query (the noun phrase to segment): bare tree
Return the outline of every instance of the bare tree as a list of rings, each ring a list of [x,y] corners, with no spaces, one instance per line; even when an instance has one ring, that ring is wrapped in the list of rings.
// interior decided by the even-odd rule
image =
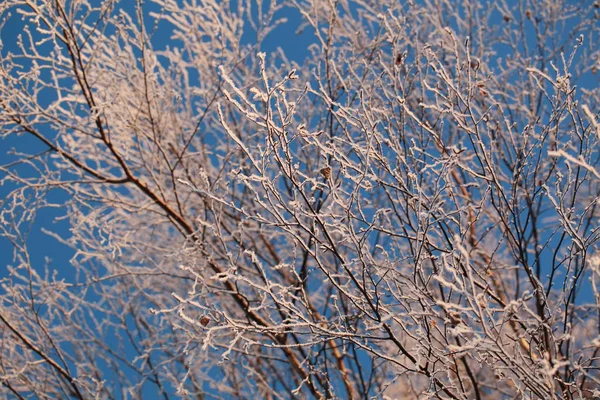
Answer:
[[[159,0],[130,2],[78,0],[6,0],[0,4],[2,22],[11,14],[24,19],[22,35],[4,38],[0,68],[0,135],[15,144],[0,176],[9,193],[0,203],[1,235],[14,244],[13,260],[0,277],[0,379],[3,395],[19,398],[275,398],[414,399],[594,398],[600,396],[600,244],[600,88],[600,3],[596,1],[524,0],[519,1],[273,0],[269,1]],[[69,265],[35,265],[30,256],[37,251],[27,234],[44,207],[63,207],[70,232],[47,232],[75,252]],[[267,39],[290,27],[287,17],[300,23],[290,28],[313,40],[305,60],[295,61],[294,37],[286,37],[278,50],[265,53]]]

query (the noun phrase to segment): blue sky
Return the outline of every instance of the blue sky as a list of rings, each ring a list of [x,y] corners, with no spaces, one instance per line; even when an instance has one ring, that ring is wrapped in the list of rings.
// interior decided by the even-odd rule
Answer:
[[[60,191],[55,191],[47,198],[58,205],[55,207],[42,209],[38,213],[29,235],[29,243],[35,268],[43,267],[46,257],[50,259],[53,267],[61,271],[68,267],[68,262],[74,252],[62,244],[54,238],[44,233],[43,229],[55,232],[62,236],[68,236],[69,232],[68,222],[56,220],[65,214],[65,210],[59,206],[65,199],[65,194]],[[289,22],[278,26],[274,32],[267,38],[260,50],[268,53],[280,47],[284,50],[288,58],[301,63],[304,58],[309,56],[308,47],[314,40],[314,36],[308,32],[304,32],[300,35],[296,34],[295,30],[301,18],[296,10],[287,8],[284,13]],[[5,164],[15,158],[7,153],[13,148],[31,154],[45,150],[45,146],[30,136],[12,137],[0,139],[0,164]],[[21,17],[15,14],[7,22],[0,34],[3,45],[2,54],[13,51],[17,51],[15,38],[22,33],[22,26]],[[7,239],[0,237],[0,265],[10,265],[13,260],[12,246]],[[169,44],[168,29],[164,33],[160,31],[154,35],[153,44],[157,49]],[[15,187],[9,185],[0,186],[0,200]],[[588,73],[584,82],[584,86],[592,85],[598,79]],[[243,38],[244,42],[253,44],[254,38],[252,33],[248,32]],[[497,18],[501,24],[501,16],[499,12]]]
[[[53,266],[66,265],[73,254],[72,250],[63,245],[55,239],[42,232],[43,228],[62,234],[68,234],[68,225],[65,221],[61,222],[56,221],[56,218],[65,215],[65,210],[60,207],[50,207],[40,210],[32,224],[28,242],[30,247],[33,263],[36,268],[43,267],[46,257],[52,259]],[[15,156],[11,155],[12,151],[34,154],[47,150],[45,145],[32,137],[11,135],[6,138],[0,138],[0,165],[4,165],[15,160]],[[18,51],[15,41],[16,37],[22,33],[22,24],[20,16],[13,14],[0,33],[3,47],[2,56],[12,51]],[[7,238],[0,237],[0,277],[5,273],[5,266],[13,264],[13,247]],[[17,187],[11,184],[0,185],[0,201],[4,201],[5,196]],[[63,193],[56,191],[49,196],[49,200],[58,204],[62,203],[65,198]],[[26,168],[22,167],[18,171],[26,172]],[[0,179],[4,178],[4,173],[0,171]]]
[[[69,260],[75,252],[56,239],[46,234],[43,230],[51,231],[65,237],[69,235],[69,226],[67,221],[56,219],[65,215],[66,210],[59,205],[66,199],[64,191],[56,190],[47,198],[57,206],[43,209],[38,212],[29,235],[29,243],[32,257],[35,268],[43,267],[46,259],[50,259],[53,267],[61,270],[68,267]],[[281,46],[290,60],[301,62],[303,58],[309,56],[308,47],[312,42],[312,34],[305,32],[297,35],[294,30],[300,20],[299,13],[289,7],[284,11],[289,23],[280,25],[264,42],[261,51],[274,51]],[[0,166],[12,161],[16,158],[8,153],[14,150],[32,154],[46,150],[46,146],[33,137],[27,136],[16,137],[12,135],[7,138],[0,138]],[[23,32],[23,23],[20,15],[13,13],[0,33],[0,38],[3,44],[2,55],[18,51],[15,38]],[[2,266],[0,276],[6,272],[4,266],[12,264],[13,260],[13,247],[8,239],[0,236],[0,266]],[[163,35],[160,31],[154,37],[153,45],[158,49],[170,43],[168,35]],[[0,190],[0,200],[16,187],[12,185],[1,185]],[[249,31],[242,39],[247,43],[254,43],[254,37]],[[0,171],[0,180],[4,175]]]
[[[46,230],[53,231],[66,238],[69,234],[69,227],[67,221],[60,221],[56,219],[64,216],[66,210],[59,205],[66,199],[64,192],[59,191],[49,194],[49,199],[58,206],[40,210],[32,224],[28,240],[34,267],[42,270],[47,256],[51,261],[51,266],[63,274],[69,274],[69,259],[73,256],[73,251],[42,231]],[[260,50],[270,52],[281,46],[290,59],[299,61],[308,56],[308,46],[313,42],[313,38],[308,32],[297,36],[294,30],[299,20],[298,14],[290,11],[287,16],[290,22],[286,25],[281,25],[270,35]],[[12,137],[6,139],[0,139],[0,164],[5,164],[15,158],[7,153],[13,148],[31,153],[45,150],[44,145],[30,136]],[[1,33],[3,45],[2,53],[5,54],[13,49],[15,37],[21,33],[22,29],[20,17],[16,15],[7,22]],[[0,277],[6,273],[5,266],[13,264],[13,249],[11,243],[6,239],[0,236]],[[168,37],[162,35],[156,35],[154,45],[159,48],[168,43]],[[7,184],[6,186],[0,186],[0,199],[15,188]],[[242,39],[249,43],[253,42],[253,35],[249,34]]]
[[[27,240],[33,268],[43,273],[44,267],[49,266],[51,271],[58,271],[57,280],[64,279],[68,282],[72,280],[71,275],[73,270],[69,263],[75,251],[44,231],[54,232],[62,237],[69,238],[69,224],[67,219],[63,218],[67,211],[63,204],[67,199],[67,194],[61,190],[55,190],[47,195],[48,202],[56,205],[39,209],[31,223]],[[260,50],[268,52],[273,51],[279,46],[284,48],[289,59],[300,61],[308,55],[308,46],[311,41],[310,35],[306,33],[297,36],[293,29],[298,25],[299,15],[288,9],[287,17],[291,23],[281,25],[269,36]],[[28,135],[18,136],[12,135],[7,138],[0,138],[0,165],[4,165],[18,158],[10,154],[14,151],[35,154],[47,150],[46,146],[35,138]],[[20,15],[13,14],[0,33],[0,38],[3,44],[2,55],[12,52],[19,52],[15,39],[23,33],[23,23]],[[8,266],[15,265],[13,244],[6,238],[0,235],[0,279],[8,274]],[[163,47],[169,43],[169,37],[160,31],[154,36],[153,45],[157,48]],[[12,184],[0,185],[0,202],[4,201],[8,193],[17,187]],[[145,397],[152,398],[155,394],[155,388],[147,383],[144,387]],[[253,34],[249,33],[242,38],[245,43],[253,43],[254,39]],[[27,177],[27,170],[24,166],[17,169]],[[0,171],[0,180],[4,177],[4,173]],[[137,354],[132,354],[132,358]]]

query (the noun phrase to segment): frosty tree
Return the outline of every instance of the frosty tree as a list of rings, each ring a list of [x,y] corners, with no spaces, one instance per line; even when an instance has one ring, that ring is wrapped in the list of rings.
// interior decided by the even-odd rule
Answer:
[[[0,135],[13,145],[2,149],[1,179],[10,194],[0,201],[1,234],[15,245],[13,262],[2,268],[0,296],[0,379],[2,395],[17,398],[118,398],[417,399],[592,398],[600,395],[600,229],[600,88],[600,4],[596,1],[524,0],[518,1],[206,0],[98,1],[84,0],[6,0],[0,4],[2,19],[23,18],[21,35],[4,35],[0,71]],[[69,265],[36,265],[29,256],[40,249],[26,237],[40,208],[62,206],[71,231],[48,233],[75,251]],[[308,57],[295,57],[294,36],[287,35],[275,52],[264,43],[285,30],[312,39]],[[55,205],[53,192],[66,202]]]

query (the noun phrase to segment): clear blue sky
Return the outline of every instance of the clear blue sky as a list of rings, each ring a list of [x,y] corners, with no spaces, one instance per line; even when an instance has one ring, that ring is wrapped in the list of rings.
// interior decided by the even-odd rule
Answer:
[[[68,282],[72,281],[73,270],[70,266],[69,261],[74,254],[73,250],[69,248],[53,237],[45,233],[44,230],[54,232],[63,237],[69,237],[69,225],[67,220],[58,220],[66,214],[66,208],[60,205],[67,200],[66,193],[60,190],[56,190],[48,195],[48,200],[58,206],[41,209],[31,224],[31,229],[28,235],[28,244],[33,267],[42,273],[48,261],[51,270],[58,271],[57,280],[64,279]],[[287,16],[291,23],[281,26],[265,41],[261,51],[271,52],[280,46],[284,48],[289,59],[301,62],[302,58],[308,55],[307,47],[311,42],[310,34],[296,35],[293,28],[298,26],[299,14],[289,12]],[[33,154],[47,150],[46,146],[30,135],[18,136],[12,135],[7,138],[0,138],[0,165],[4,165],[15,160],[15,156],[9,154],[14,150],[25,153]],[[0,38],[3,44],[2,55],[12,52],[19,52],[15,39],[23,32],[23,23],[19,15],[13,14],[0,33]],[[0,236],[0,279],[8,274],[7,266],[14,265],[14,248],[8,239]],[[164,47],[169,41],[168,35],[163,35],[159,33],[154,36],[153,45],[157,48]],[[17,187],[11,184],[0,185],[0,202],[4,201],[7,194]],[[152,384],[144,385],[144,396],[152,399],[155,395],[155,389]],[[254,38],[250,34],[242,39],[247,43],[252,43]],[[26,168],[18,169],[27,176]],[[0,180],[4,177],[4,173],[0,171]]]
[[[66,212],[64,208],[57,207],[43,209],[37,215],[29,235],[29,244],[35,268],[42,268],[46,257],[51,258],[52,266],[60,271],[68,271],[69,259],[73,256],[73,251],[42,231],[47,230],[55,232],[64,237],[69,236],[69,224],[65,221],[56,221],[57,217],[63,216]],[[296,34],[294,30],[301,18],[295,10],[287,9],[286,16],[290,23],[279,26],[267,39],[261,50],[267,52],[274,51],[278,46],[284,49],[289,59],[301,62],[304,57],[308,56],[307,46],[313,41],[310,33]],[[46,150],[46,146],[33,137],[27,136],[16,137],[13,135],[8,138],[0,139],[0,166],[10,162],[16,158],[8,154],[13,149],[31,154]],[[23,32],[23,23],[20,16],[13,13],[0,33],[3,45],[2,54],[19,51],[16,45],[16,37]],[[0,237],[0,276],[4,275],[6,265],[12,264],[13,258],[13,246],[6,238]],[[154,35],[153,43],[157,49],[165,46],[169,41],[168,35],[159,34]],[[59,205],[65,200],[65,193],[56,190],[49,198],[55,203]],[[2,185],[0,189],[0,199],[4,199],[7,194],[16,187],[10,185]],[[253,43],[253,36],[249,34],[243,38],[246,43]],[[0,179],[5,175],[0,171]]]
[[[53,231],[66,238],[69,234],[69,227],[67,221],[57,222],[56,218],[65,215],[65,209],[59,207],[41,210],[36,217],[31,230],[28,241],[33,263],[35,268],[42,270],[46,256],[51,259],[51,266],[59,271],[59,276],[68,278],[69,270],[69,260],[73,254],[73,251],[42,231],[45,230]],[[269,52],[278,47],[282,47],[290,59],[299,61],[308,56],[307,46],[313,42],[313,37],[308,33],[298,36],[294,31],[300,16],[295,13],[290,12],[288,16],[290,23],[277,28],[266,41],[261,50]],[[45,146],[33,138],[28,136],[0,139],[0,166],[14,159],[8,153],[12,148],[29,153],[45,150]],[[3,44],[2,54],[15,50],[15,39],[22,31],[22,23],[19,16],[15,15],[8,21],[1,33],[1,37]],[[0,237],[0,278],[6,274],[6,266],[13,263],[13,248],[7,239]],[[58,191],[51,194],[49,198],[58,204],[65,200],[65,194]],[[159,48],[165,45],[168,41],[168,37],[156,35],[154,45]],[[0,202],[15,187],[9,185],[0,187]],[[251,42],[253,38],[249,35],[243,39]],[[0,180],[4,174],[0,172]]]

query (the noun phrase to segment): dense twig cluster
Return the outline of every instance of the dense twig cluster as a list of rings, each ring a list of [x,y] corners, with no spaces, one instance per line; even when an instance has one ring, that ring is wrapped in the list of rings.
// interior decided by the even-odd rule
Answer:
[[[539,398],[592,398],[599,395],[598,354],[600,350],[600,277],[599,228],[600,168],[599,11],[593,1],[522,0],[513,9],[503,2],[298,0],[278,1],[155,0],[132,7],[113,1],[7,0],[0,5],[0,14],[18,13],[26,27],[12,48],[3,48],[0,69],[0,135],[15,142],[13,161],[0,167],[2,183],[12,191],[0,203],[1,234],[15,245],[14,260],[2,277],[0,381],[5,392],[20,398],[104,398],[159,392],[163,398],[441,398],[464,399]],[[69,266],[33,265],[27,233],[39,209],[64,206],[71,232],[50,234],[75,251]],[[270,34],[285,22],[283,16],[301,16],[298,33],[315,35],[305,60],[290,61],[291,42],[276,51],[264,52]],[[56,191],[63,193],[60,204],[50,200]]]

